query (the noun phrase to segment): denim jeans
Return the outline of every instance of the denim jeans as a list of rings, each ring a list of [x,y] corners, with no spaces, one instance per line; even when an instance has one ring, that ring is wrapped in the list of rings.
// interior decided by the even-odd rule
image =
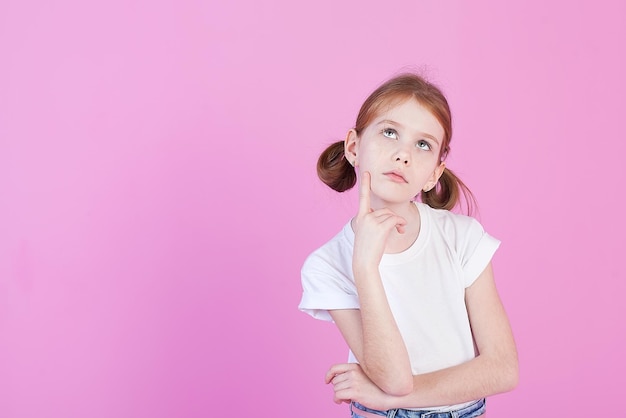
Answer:
[[[423,410],[418,411],[403,409],[392,409],[385,411],[373,410],[355,402],[351,404],[352,418],[440,418],[473,418],[478,417],[486,412],[486,402],[484,398],[461,409],[452,411],[442,412]]]

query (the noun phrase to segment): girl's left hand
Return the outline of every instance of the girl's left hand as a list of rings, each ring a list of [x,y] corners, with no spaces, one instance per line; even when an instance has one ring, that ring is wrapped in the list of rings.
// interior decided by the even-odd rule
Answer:
[[[384,410],[389,409],[386,402],[389,396],[379,388],[370,380],[357,363],[346,363],[333,365],[324,377],[327,384],[332,383],[334,388],[334,402],[339,404],[343,402],[348,403],[352,401],[357,402],[371,409]]]

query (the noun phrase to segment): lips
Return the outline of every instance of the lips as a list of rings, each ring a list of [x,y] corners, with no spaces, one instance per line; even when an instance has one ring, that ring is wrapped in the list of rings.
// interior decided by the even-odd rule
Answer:
[[[405,177],[399,172],[394,170],[394,171],[387,172],[383,173],[383,174],[391,180],[395,182],[402,183],[408,183]]]

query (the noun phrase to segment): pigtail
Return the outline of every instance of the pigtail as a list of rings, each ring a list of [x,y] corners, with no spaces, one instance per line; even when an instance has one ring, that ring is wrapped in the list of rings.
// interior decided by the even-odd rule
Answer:
[[[450,210],[463,202],[466,207],[466,212],[469,216],[473,214],[477,205],[475,197],[466,185],[449,169],[445,168],[443,173],[440,178],[438,184],[430,190],[421,192],[421,198],[422,202],[436,209],[441,209]]]
[[[350,189],[356,184],[357,177],[354,167],[346,160],[344,152],[344,141],[339,141],[329,146],[320,156],[317,163],[317,172],[319,179],[334,190],[339,192],[343,192]]]

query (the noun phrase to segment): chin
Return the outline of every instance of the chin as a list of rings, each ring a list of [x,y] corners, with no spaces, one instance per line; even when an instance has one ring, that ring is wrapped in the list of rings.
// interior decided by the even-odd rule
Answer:
[[[415,197],[411,196],[413,197],[400,198],[396,197],[390,197],[388,198],[384,197],[380,197],[382,203],[386,205],[391,205],[395,206],[397,205],[410,203],[414,201]]]

